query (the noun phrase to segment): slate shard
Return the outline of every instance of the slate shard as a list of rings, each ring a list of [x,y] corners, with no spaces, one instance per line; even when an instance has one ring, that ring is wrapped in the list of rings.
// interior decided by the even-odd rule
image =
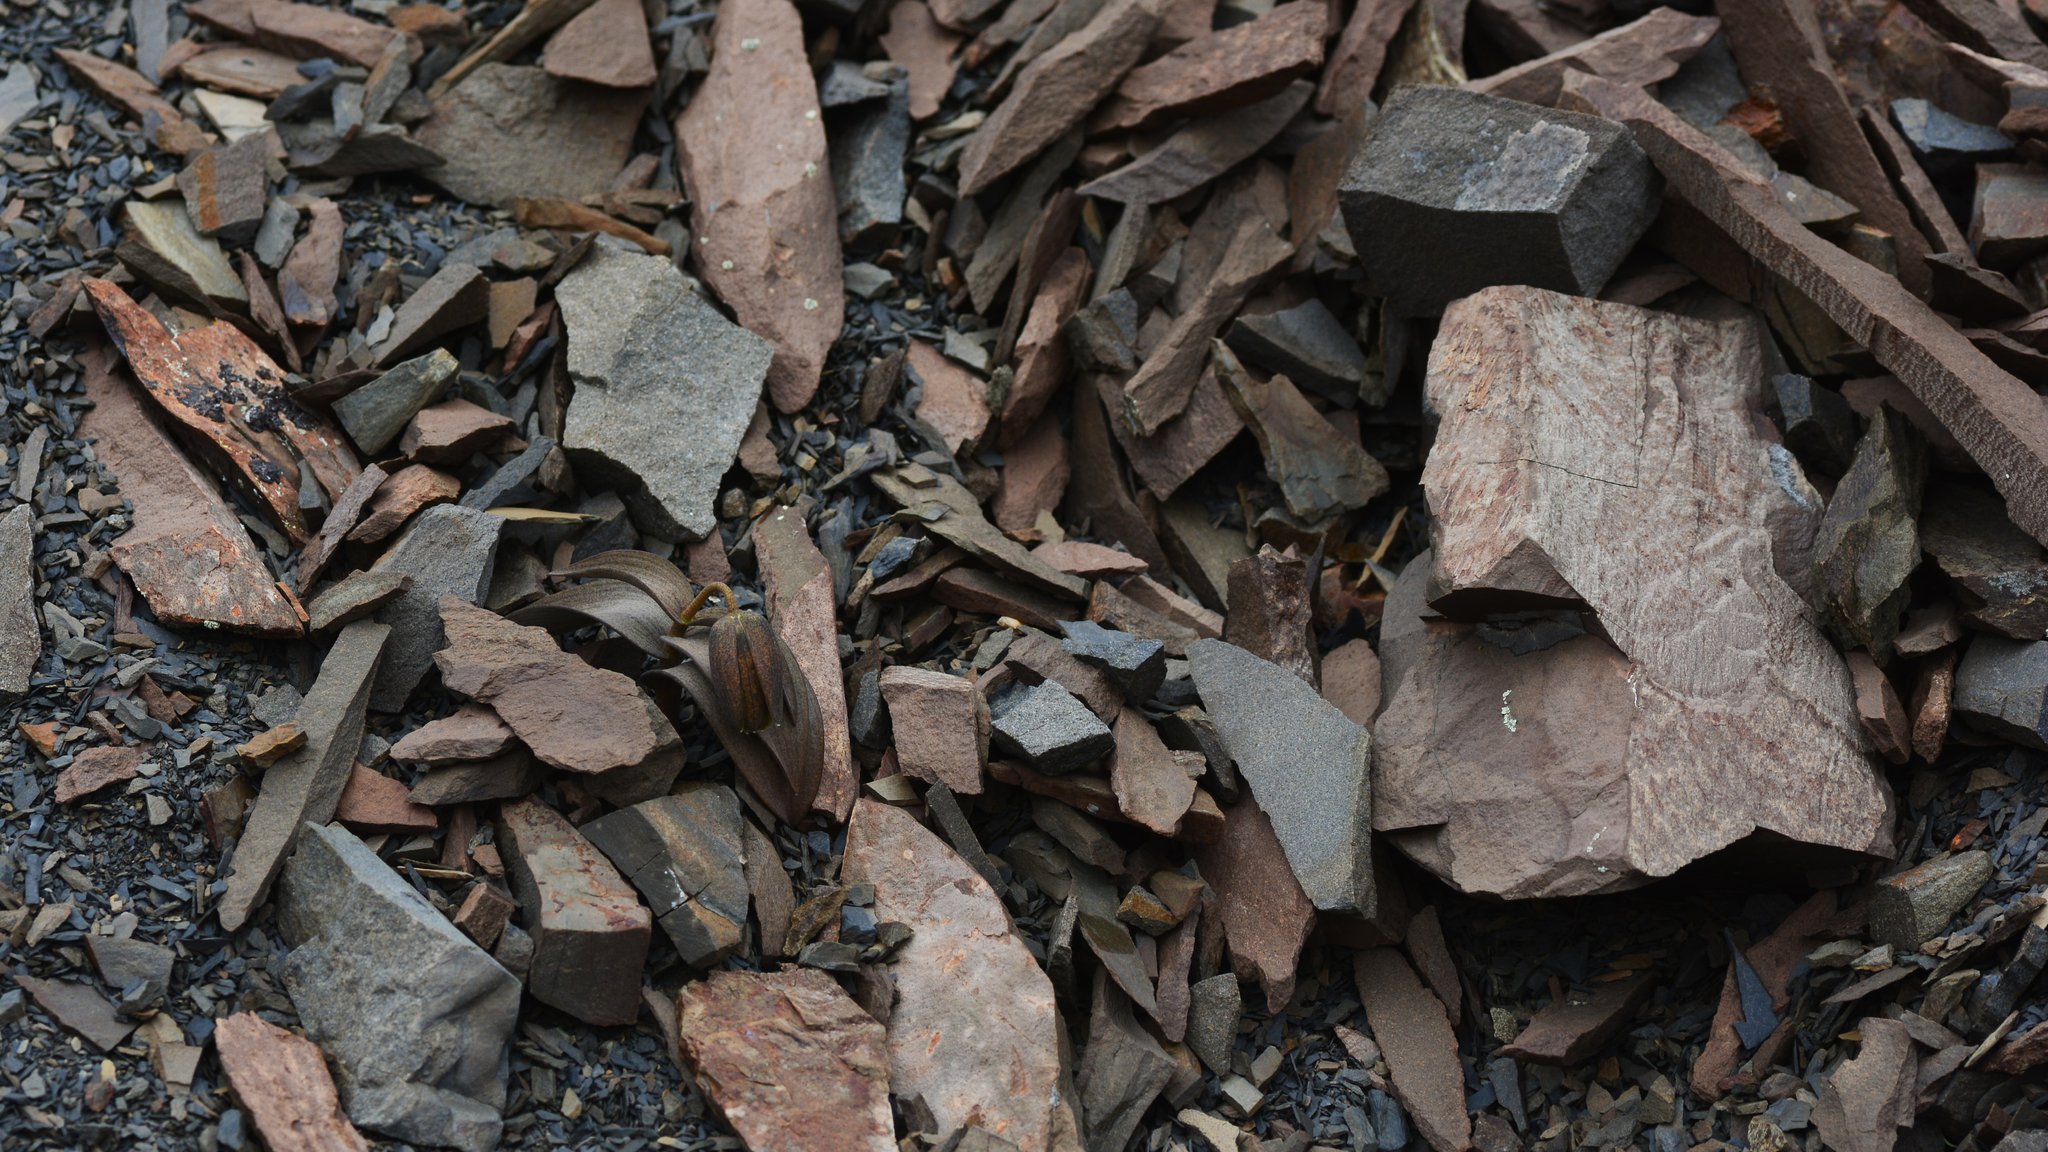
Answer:
[[[1402,89],[1389,100],[1342,183],[1340,201],[1346,225],[1369,281],[1404,315],[1433,315],[1451,301],[1493,284],[1521,284],[1583,295],[1595,295],[1653,221],[1660,203],[1660,183],[1647,157],[1622,126],[1583,114],[1555,111],[1451,88],[1416,86]]]
[[[507,208],[518,198],[554,198],[574,200],[602,194],[627,160],[646,97],[558,79],[540,68],[491,63],[478,68],[466,80],[435,101],[431,117],[420,127],[418,142],[446,161],[424,173],[425,178],[465,201]]]
[[[374,566],[375,571],[411,576],[413,586],[379,611],[375,618],[393,629],[371,699],[372,709],[398,712],[432,666],[443,639],[440,599],[452,595],[472,604],[482,599],[488,588],[502,520],[487,513],[451,505],[430,506]]]

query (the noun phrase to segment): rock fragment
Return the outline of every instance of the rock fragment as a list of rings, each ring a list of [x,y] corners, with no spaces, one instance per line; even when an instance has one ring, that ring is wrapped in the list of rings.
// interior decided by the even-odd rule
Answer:
[[[939,112],[941,101],[951,87],[957,69],[951,58],[960,39],[938,25],[924,0],[899,0],[889,8],[889,28],[877,38],[889,59],[904,68],[908,75],[910,116],[918,121],[927,119]]]
[[[1158,641],[1107,628],[1092,620],[1063,621],[1062,649],[1085,664],[1100,670],[1116,684],[1127,700],[1140,706],[1152,700],[1167,675],[1165,645]]]
[[[912,463],[896,468],[871,473],[874,484],[896,505],[940,514],[925,517],[927,531],[1016,579],[1054,594],[1077,600],[1086,598],[1088,584],[1053,567],[1001,532],[983,516],[979,501],[958,480]]]
[[[1051,775],[1061,775],[1080,770],[1110,752],[1116,744],[1111,730],[1070,692],[1056,682],[1048,681],[1035,685],[1016,685],[1004,690],[991,705],[993,741],[1004,753],[1025,760],[1034,770]]]
[[[25,693],[41,654],[41,633],[36,617],[35,516],[33,507],[25,502],[0,517],[0,699]]]
[[[97,991],[86,984],[50,979],[41,979],[21,974],[11,974],[14,983],[27,992],[42,1009],[102,1052],[110,1052],[120,1045],[136,1027],[135,1023],[118,1015],[114,1005]]]
[[[72,761],[59,775],[55,783],[54,797],[59,804],[69,804],[118,783],[123,783],[136,777],[147,758],[147,750],[140,745],[92,747],[74,753]]]
[[[1555,106],[1566,71],[1588,73],[1622,83],[1647,86],[1668,79],[1720,31],[1720,22],[1711,16],[1696,16],[1674,9],[1658,8],[1637,19],[1570,46],[1465,84],[1466,89],[1541,106]]]
[[[486,320],[489,306],[489,283],[475,266],[450,261],[406,298],[396,313],[386,338],[371,351],[372,366],[387,367],[453,332]]]
[[[374,543],[388,537],[424,508],[453,501],[461,491],[460,482],[454,477],[424,465],[409,465],[398,469],[372,495],[358,522],[346,532],[346,540],[356,543]]]
[[[510,208],[517,198],[553,198],[573,200],[602,194],[631,155],[632,139],[644,106],[644,97],[571,83],[536,67],[491,63],[478,68],[469,78],[435,100],[432,115],[418,130],[418,143],[443,157],[446,163],[422,173],[428,181],[471,203]],[[609,45],[614,59],[623,59],[630,45]]]
[[[1153,1101],[1159,1097],[1175,1074],[1177,1065],[1133,1014],[1130,1000],[1103,974],[1096,977],[1090,1024],[1089,1041],[1075,1079],[1089,1149],[1115,1150],[1127,1147]]]
[[[1136,372],[1124,383],[1121,398],[1121,420],[1140,438],[1161,435],[1175,418],[1194,410],[1212,351],[1213,338],[1267,275],[1292,255],[1292,248],[1266,219],[1250,215],[1231,234],[1212,276],[1204,277],[1193,301],[1172,322]],[[1208,449],[1211,457],[1227,442],[1218,430],[1219,441]],[[1226,416],[1220,427],[1235,435]],[[1261,389],[1256,398],[1265,400],[1268,391]],[[1178,471],[1167,464],[1161,471]],[[1214,428],[1215,416],[1205,419]],[[1235,411],[1236,400],[1225,405]]]
[[[943,356],[937,349],[922,341],[912,340],[908,345],[906,364],[923,386],[915,415],[938,433],[949,452],[957,456],[966,448],[980,443],[992,416],[987,400],[988,385],[964,368]]]
[[[700,539],[715,528],[714,499],[754,413],[774,353],[767,341],[728,321],[694,291],[670,260],[598,247],[561,284],[556,292],[569,342],[568,367],[577,387],[564,424],[563,444],[580,467],[627,493],[631,510],[649,531],[671,538]],[[670,431],[687,424],[692,435],[678,439]]]
[[[699,968],[713,967],[740,947],[745,935],[749,894],[743,863],[740,804],[734,794],[722,785],[699,783],[682,786],[684,790],[621,809],[583,825],[580,831],[623,872],[635,886],[685,962]]]
[[[1856,650],[1845,655],[1851,673],[1860,724],[1873,750],[1893,764],[1904,763],[1912,753],[1909,723],[1903,704],[1889,679],[1866,651]]]
[[[1292,80],[1321,65],[1328,10],[1306,0],[1295,0],[1277,6],[1253,20],[1208,33],[1132,70],[1090,120],[1091,133],[1140,130],[1183,116],[1197,116],[1247,104],[1278,93]]]
[[[386,652],[371,699],[371,706],[378,711],[399,711],[435,661],[435,654],[443,645],[441,599],[452,596],[471,603],[482,599],[487,590],[502,520],[483,512],[442,504],[426,510],[375,564],[372,570],[411,576],[412,587],[377,613],[376,620],[391,626],[396,635]]]
[[[131,201],[122,208],[127,227],[115,253],[121,264],[146,284],[178,302],[206,312],[247,308],[248,294],[217,241],[201,236],[180,203]]]
[[[2048,639],[2048,558],[2041,546],[2014,526],[2006,516],[2003,502],[1977,488],[1945,483],[1931,489],[1920,520],[1919,544],[1957,588],[1964,622],[2018,640]]]
[[[308,827],[283,875],[277,929],[293,948],[284,961],[282,981],[307,1032],[334,1062],[343,1103],[355,1124],[396,1139],[481,1152],[496,1147],[501,1133],[508,1051],[520,1004],[520,983],[351,834],[335,825]]]
[[[1356,724],[1370,727],[1383,701],[1382,666],[1369,641],[1358,638],[1345,642],[1324,656],[1320,672],[1320,693]]]
[[[1238,606],[1225,618],[1224,639],[1233,645],[1292,674],[1313,687],[1317,682],[1317,646],[1313,637],[1314,574],[1307,559],[1266,546],[1257,554],[1232,563],[1227,580],[1229,602]]]
[[[1850,1152],[1885,1152],[1894,1146],[1899,1128],[1911,1125],[1914,1119],[1915,1081],[1919,1063],[1907,1025],[1897,1020],[1874,1016],[1864,1018],[1858,1026],[1863,1038],[1858,1054],[1817,1079],[1817,1100],[1812,1113],[1813,1125],[1828,1147]]]
[[[1937,857],[1878,882],[1869,907],[1873,937],[1903,953],[1918,949],[1920,945],[1944,932],[1953,916],[1962,911],[1993,876],[1991,855],[1979,850]]]
[[[880,692],[888,708],[900,768],[910,776],[947,785],[953,792],[964,795],[980,794],[991,734],[988,709],[974,685],[963,678],[932,670],[897,666],[881,671]]]
[[[1845,644],[1859,645],[1872,652],[1888,652],[1911,591],[1907,584],[1921,558],[1917,526],[1926,467],[1924,446],[1903,415],[1887,406],[1865,431],[1852,460],[1822,518],[1814,542],[1815,570],[1830,625]]]
[[[1151,723],[1135,708],[1126,706],[1116,718],[1110,776],[1121,814],[1163,836],[1175,837],[1196,794],[1196,782],[1179,754],[1169,750]]]
[[[269,188],[267,171],[268,143],[262,135],[255,135],[193,155],[176,179],[191,223],[201,236],[242,248],[252,242],[263,220]]]
[[[1464,1104],[1464,1075],[1459,1063],[1457,1039],[1441,1002],[1427,989],[1404,958],[1393,948],[1381,947],[1365,951],[1357,957],[1356,985],[1376,1042],[1388,1063],[1393,1089],[1421,1135],[1436,1152],[1460,1152],[1471,1147],[1471,1128]]]
[[[401,363],[375,379],[351,391],[332,404],[333,412],[358,448],[370,456],[382,453],[406,428],[416,415],[444,392],[447,384],[459,370],[459,362],[443,348]]]
[[[1646,978],[1640,978],[1600,984],[1590,995],[1571,991],[1538,1011],[1502,1054],[1521,1060],[1540,1064],[1575,1065],[1592,1056],[1631,1022],[1635,1013],[1653,989]]]
[[[655,84],[658,77],[644,8],[633,0],[597,0],[551,34],[541,61],[549,76],[619,89],[645,88]]]
[[[1288,377],[1292,382],[1349,407],[1366,383],[1369,363],[1355,338],[1319,299],[1314,299],[1274,312],[1242,315],[1230,327],[1224,340],[1233,352],[1260,369]]]
[[[291,247],[278,273],[278,294],[287,318],[294,324],[320,326],[329,323],[338,312],[339,303],[335,295],[335,285],[339,277],[345,227],[339,208],[331,200],[316,198],[308,205],[308,230]]]
[[[1365,274],[1402,315],[1427,315],[1490,284],[1520,284],[1594,296],[1649,226],[1659,204],[1658,181],[1641,148],[1619,126],[1577,113],[1556,111],[1451,88],[1410,86],[1390,98],[1341,186],[1342,211]]]
[[[714,29],[710,72],[675,123],[678,161],[690,199],[699,268],[706,281],[747,329],[766,337],[776,350],[767,381],[769,398],[780,412],[798,412],[816,391],[826,352],[841,333],[844,291],[834,192],[815,84],[810,81],[799,17],[791,0],[743,0],[720,7]]]
[[[214,1045],[230,1088],[266,1146],[274,1152],[367,1152],[368,1144],[346,1117],[322,1054],[316,1045],[263,1019],[254,1012],[244,1011],[220,1020],[213,1033]]]
[[[1274,94],[1252,104],[1197,118],[1125,165],[1088,182],[1078,190],[1082,195],[1134,205],[1163,203],[1205,185],[1259,152],[1292,122],[1307,103],[1314,87],[1306,81],[1296,81]]]
[[[1261,985],[1269,1011],[1281,1011],[1292,997],[1300,953],[1315,922],[1315,908],[1303,891],[1269,819],[1249,797],[1226,811],[1222,838],[1216,843],[1199,846],[1194,855],[1201,873],[1218,894],[1212,912],[1221,918],[1234,972]]]
[[[508,751],[516,741],[514,731],[488,707],[472,704],[462,707],[450,716],[431,721],[410,733],[393,745],[390,754],[395,760],[418,761],[437,766],[450,763],[488,759]]]
[[[641,977],[651,937],[652,916],[611,863],[560,814],[532,800],[518,800],[501,806],[497,828],[509,873],[534,950],[526,981],[527,990],[536,998],[595,1026],[629,1025],[639,1016]]]

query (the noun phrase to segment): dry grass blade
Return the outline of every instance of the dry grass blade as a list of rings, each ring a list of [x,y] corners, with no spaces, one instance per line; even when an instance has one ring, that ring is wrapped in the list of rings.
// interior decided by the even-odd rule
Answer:
[[[544,627],[553,632],[569,631],[595,623],[608,627],[649,655],[664,659],[672,654],[664,642],[673,620],[657,601],[639,586],[619,580],[604,579],[564,588],[509,615],[515,623]]]
[[[622,549],[596,554],[550,574],[553,579],[608,579],[622,581],[639,589],[651,597],[673,621],[682,617],[695,592],[686,576],[670,562],[643,551]]]

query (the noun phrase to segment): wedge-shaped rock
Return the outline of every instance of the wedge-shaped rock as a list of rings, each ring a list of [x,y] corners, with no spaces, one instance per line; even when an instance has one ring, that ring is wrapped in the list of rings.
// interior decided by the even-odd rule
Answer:
[[[1699,321],[1526,288],[1488,288],[1448,309],[1427,376],[1428,401],[1445,417],[1423,475],[1433,521],[1435,609],[1474,626],[1418,634],[1413,617],[1389,613],[1382,653],[1402,669],[1398,689],[1375,727],[1374,827],[1458,889],[1510,897],[1576,894],[1638,885],[1763,830],[1805,844],[1859,852],[1884,851],[1890,833],[1889,791],[1864,755],[1848,670],[1774,566],[1772,520],[1789,510],[1755,423],[1762,364],[1753,325]]]
[[[598,1027],[631,1024],[638,1016],[641,1002],[640,980],[651,939],[652,916],[611,862],[559,813],[529,798],[501,806],[497,830],[508,871],[534,951],[527,972],[527,989],[535,998]]]
[[[654,84],[659,76],[650,43],[644,7],[631,0],[598,0],[555,32],[548,41],[542,62],[551,75],[613,88],[643,88]],[[630,142],[631,124],[625,135]]]
[[[439,397],[459,368],[459,361],[443,348],[401,363],[379,377],[346,394],[332,405],[334,412],[359,448],[369,454],[381,453],[397,439],[420,410]]]
[[[2006,516],[2002,503],[1980,489],[1945,483],[1928,494],[1919,527],[1919,543],[1960,591],[1965,622],[2015,639],[2034,640],[2048,639],[2048,558],[2041,546],[2016,528]]]
[[[1087,596],[1088,583],[1056,569],[1001,532],[983,516],[978,500],[960,481],[917,464],[909,464],[871,474],[874,483],[894,504],[917,511],[927,519],[926,531],[1016,578],[1049,592],[1079,600]]]
[[[768,342],[727,320],[695,292],[669,259],[598,247],[560,284],[557,294],[568,335],[568,367],[577,387],[566,417],[562,441],[580,468],[628,493],[630,509],[648,530],[669,538],[702,538],[716,527],[714,502],[722,475],[730,468],[755,410],[774,352]]]
[[[1391,97],[1340,187],[1341,209],[1366,276],[1400,313],[1425,316],[1490,284],[1524,284],[1588,295],[1596,294],[1651,223],[1659,207],[1658,181],[1647,159],[1627,133],[1601,120],[1451,88],[1412,86]]]
[[[187,6],[188,14],[197,21],[262,47],[303,59],[325,57],[368,68],[375,66],[391,39],[399,34],[395,29],[319,5],[262,0],[202,0]]]
[[[1329,9],[1310,0],[1292,0],[1253,20],[1192,40],[1159,58],[1134,68],[1091,120],[1090,132],[1116,132],[1151,127],[1178,117],[1199,115],[1246,104],[1277,93],[1291,80],[1320,66]]]
[[[1512,1043],[1503,1050],[1504,1054],[1532,1063],[1560,1065],[1576,1064],[1596,1054],[1603,1045],[1631,1022],[1637,1009],[1653,989],[1647,978],[1640,978],[1601,984],[1591,994],[1568,993],[1537,1012]]]
[[[905,811],[864,799],[857,801],[848,828],[844,875],[849,884],[873,884],[875,918],[907,924],[914,934],[892,965],[897,997],[887,1025],[891,1091],[900,1099],[922,1098],[945,1133],[973,1123],[1024,1152],[1073,1147],[1079,1127],[1062,1084],[1061,1027],[1050,980],[1013,930],[1001,900],[978,873]]]
[[[91,279],[85,288],[106,328],[151,399],[183,429],[188,442],[202,446],[210,461],[262,503],[281,527],[301,542],[310,536],[301,511],[302,463],[330,499],[340,499],[361,469],[342,432],[329,421],[301,407],[286,393],[284,372],[235,325],[220,321],[175,335],[111,281]]]
[[[1318,694],[1314,687],[1282,668],[1225,641],[1205,639],[1189,644],[1188,657],[1197,689],[1226,747],[1271,823],[1305,892],[1318,909],[1373,917],[1377,902],[1371,856],[1372,787],[1371,780],[1372,741],[1366,731]]]
[[[517,198],[554,198],[574,200],[603,193],[627,160],[646,97],[561,80],[540,68],[493,63],[480,66],[465,81],[434,101],[433,114],[418,130],[418,142],[444,158],[445,164],[422,173],[428,181],[469,202],[509,208]]]
[[[685,1063],[710,1100],[749,1148],[785,1152],[890,1152],[896,1148],[889,1098],[889,1056],[884,1028],[845,992],[829,974],[813,969],[792,969],[774,973],[722,971],[684,987],[676,1002]]]
[[[1565,72],[1588,73],[1629,84],[1648,85],[1667,79],[1711,40],[1720,29],[1720,22],[1712,17],[1696,16],[1670,8],[1656,8],[1640,18],[1572,46],[1465,84],[1466,89],[1537,105],[1552,106],[1560,93]]]
[[[991,737],[989,709],[975,685],[964,678],[930,669],[896,666],[883,670],[879,678],[880,695],[888,708],[900,769],[914,778],[944,784],[955,793],[969,795],[981,793]]]
[[[134,526],[113,541],[109,554],[134,583],[160,622],[173,627],[217,627],[264,636],[299,636],[301,622],[276,585],[247,529],[233,514],[212,482],[190,463],[152,417],[136,389],[113,371],[113,351],[103,346],[85,356],[85,392],[95,405],[80,421],[80,436],[95,442],[97,455],[114,473],[122,495],[132,503]]]
[[[845,687],[841,670],[836,596],[833,573],[811,535],[800,508],[779,508],[754,523],[752,535],[772,628],[796,658],[796,669],[807,679],[818,706],[824,750],[822,778],[813,809],[844,822],[859,788],[859,773],[852,760]]]
[[[215,1048],[234,1098],[248,1114],[265,1147],[277,1152],[367,1152],[368,1144],[342,1111],[337,1091],[320,1049],[313,1043],[246,1010],[221,1020],[214,1031]]]
[[[201,235],[179,202],[167,201],[156,202],[132,201],[123,210],[127,231],[115,252],[124,267],[145,283],[178,303],[205,311],[247,308],[248,296],[219,242]]]
[[[1926,467],[1924,446],[1904,415],[1886,405],[1870,423],[1820,522],[1813,544],[1817,589],[1831,628],[1844,644],[1879,653],[1888,652],[1911,593],[1908,583],[1921,559],[1917,525]]]
[[[745,934],[750,889],[744,874],[740,802],[730,789],[718,784],[695,783],[677,793],[648,800],[582,825],[581,832],[621,870],[645,899],[655,919],[670,937],[684,961],[698,967],[712,967],[739,948]]]
[[[1226,343],[1212,341],[1217,375],[1230,401],[1259,444],[1269,478],[1279,485],[1289,511],[1306,522],[1319,523],[1357,510],[1388,490],[1390,481],[1384,466],[1367,454],[1355,439],[1337,432],[1286,375],[1275,375],[1263,381],[1244,369]]]
[[[333,1060],[342,1101],[355,1124],[398,1140],[484,1152],[499,1145],[510,1045],[522,998],[519,982],[348,831],[339,826],[309,826],[284,873],[277,927],[291,948],[281,978],[308,1035]]]
[[[1952,703],[1954,716],[2005,739],[2039,749],[2048,748],[2048,641],[2017,641],[1995,636],[1974,636],[1956,672]]]
[[[1218,900],[1213,910],[1222,920],[1234,972],[1261,985],[1269,1011],[1282,1012],[1293,994],[1300,953],[1316,920],[1315,909],[1295,876],[1271,822],[1252,797],[1227,810],[1221,841],[1199,847],[1194,855],[1201,874],[1216,890]]]
[[[431,721],[410,733],[393,745],[390,754],[395,760],[422,761],[431,766],[482,760],[501,755],[513,747],[516,735],[490,708],[467,704],[452,715]]]
[[[800,410],[817,390],[824,360],[843,323],[844,297],[835,190],[828,168],[826,138],[796,8],[789,0],[741,0],[721,5],[714,28],[711,71],[676,122],[678,163],[690,198],[699,271],[745,327],[770,340],[776,352],[768,377],[769,398],[780,412]]]
[[[1408,1112],[1418,1132],[1435,1152],[1460,1152],[1471,1147],[1471,1129],[1465,1106],[1465,1078],[1459,1061],[1457,1036],[1443,1006],[1397,950],[1383,946],[1361,953],[1356,960],[1356,985],[1374,1035],[1387,1063],[1394,1092]]]
[[[249,812],[217,910],[221,925],[232,932],[246,922],[266,895],[305,826],[329,822],[347,784],[364,731],[369,693],[390,629],[379,623],[360,621],[345,628],[322,662],[320,674],[292,720],[306,738],[303,745],[264,771],[261,791]]]
[[[402,711],[408,697],[434,663],[444,639],[440,602],[450,595],[471,603],[481,600],[488,589],[502,520],[485,512],[449,505],[428,507],[376,563],[373,570],[410,576],[413,586],[379,611],[375,619],[392,626],[395,634],[378,675],[370,706],[379,711]],[[402,472],[387,489],[397,488]]]
[[[1919,1061],[1908,1027],[1901,1021],[1875,1016],[1864,1019],[1858,1026],[1863,1040],[1857,1054],[1817,1078],[1817,1101],[1812,1114],[1813,1122],[1826,1147],[1846,1152],[1886,1152],[1894,1146],[1900,1128],[1913,1124]]]

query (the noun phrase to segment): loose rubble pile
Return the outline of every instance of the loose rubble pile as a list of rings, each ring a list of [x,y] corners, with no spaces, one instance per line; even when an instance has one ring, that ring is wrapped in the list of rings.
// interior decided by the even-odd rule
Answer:
[[[0,1141],[10,1148],[646,1147],[1054,1152],[1593,1148],[2027,1152],[2048,1136],[2048,407],[2048,6],[1728,0],[1673,9],[1598,0],[494,0],[462,9],[392,0],[132,0],[124,7],[13,0],[0,31],[0,417],[0,825]]]

